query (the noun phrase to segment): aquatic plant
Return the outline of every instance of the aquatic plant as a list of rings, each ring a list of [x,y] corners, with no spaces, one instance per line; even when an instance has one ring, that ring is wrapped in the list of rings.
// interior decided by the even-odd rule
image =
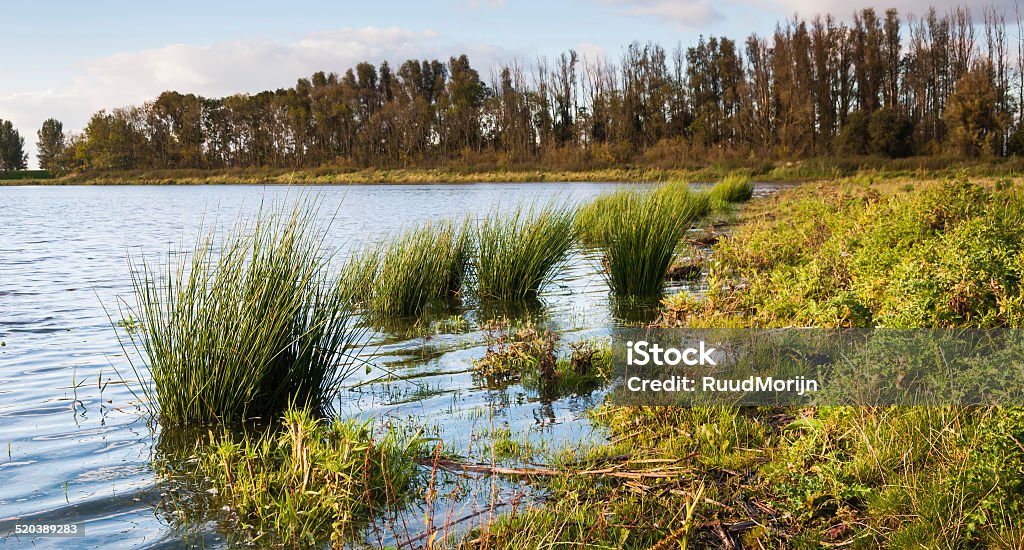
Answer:
[[[343,278],[347,280],[356,291],[357,298],[371,315],[379,320],[394,316],[419,316],[433,303],[461,295],[468,265],[470,244],[465,224],[460,225],[445,221],[425,224],[407,231],[391,242],[369,247],[354,255]]]
[[[477,293],[482,300],[525,300],[536,297],[542,287],[553,275],[555,271],[566,259],[575,241],[574,224],[574,210],[564,206],[550,204],[544,207],[520,205],[508,213],[495,210],[478,222],[476,229],[476,252],[473,263]]]
[[[484,338],[487,348],[485,355],[474,363],[474,373],[493,384],[498,384],[508,381],[518,380],[527,372],[535,372],[541,378],[553,379],[555,375],[556,355],[556,348],[559,337],[552,331],[539,329],[531,323],[513,324],[504,319],[489,321],[484,329]]]
[[[485,355],[474,363],[474,373],[491,385],[499,386],[509,382],[521,381],[526,388],[535,390],[546,396],[555,396],[588,392],[609,381],[611,377],[611,346],[605,341],[586,340],[569,344],[569,357],[559,357],[559,335],[549,330],[542,330],[530,323],[514,324],[502,319],[490,321],[485,327],[484,336],[487,347]]]
[[[732,203],[749,201],[753,195],[754,186],[749,177],[744,175],[730,174],[717,183],[707,191],[713,204],[720,207]]]
[[[683,188],[664,186],[654,191],[627,190],[619,191],[601,200],[601,212],[592,219],[588,232],[590,238],[604,254],[605,269],[604,273],[614,294],[621,296],[640,296],[655,295],[661,291],[678,243],[694,219],[707,213],[709,203],[706,195]]]
[[[151,409],[164,426],[220,422],[233,423],[255,418],[277,418],[290,404],[319,411],[327,410],[341,382],[354,367],[352,356],[359,346],[360,332],[351,322],[349,287],[329,274],[327,253],[312,223],[316,213],[316,205],[300,200],[291,211],[264,208],[251,222],[240,222],[219,240],[212,230],[200,237],[191,253],[161,267],[144,259],[129,260],[136,303],[132,313],[138,320],[140,330],[128,335],[132,346],[148,364],[148,378],[137,368],[136,373]]]
[[[359,540],[359,530],[377,515],[388,516],[409,500],[422,475],[415,459],[428,454],[427,440],[409,430],[390,425],[379,425],[372,421],[321,421],[316,414],[301,410],[289,410],[284,415],[280,428],[257,435],[237,435],[226,431],[218,435],[211,434],[208,443],[197,448],[197,473],[210,481],[218,508],[229,510],[235,528],[245,532],[249,538],[267,545],[312,546],[329,540],[337,544]]]

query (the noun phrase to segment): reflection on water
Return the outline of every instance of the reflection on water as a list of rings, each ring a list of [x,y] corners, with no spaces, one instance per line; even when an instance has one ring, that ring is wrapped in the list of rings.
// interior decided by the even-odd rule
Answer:
[[[0,521],[16,516],[43,523],[83,523],[85,536],[73,539],[35,538],[36,547],[78,546],[176,547],[185,542],[217,547],[224,540],[211,525],[188,529],[171,517],[176,488],[159,483],[152,470],[154,433],[130,388],[118,381],[135,376],[112,331],[106,311],[117,312],[119,299],[132,298],[126,254],[156,258],[188,248],[203,226],[229,227],[241,214],[257,211],[261,200],[293,200],[300,192],[293,188],[252,186],[150,187],[53,187],[0,187],[0,483]],[[601,395],[545,399],[516,385],[502,390],[484,388],[471,376],[472,361],[485,351],[476,324],[497,315],[527,317],[563,333],[563,341],[603,335],[616,320],[649,321],[654,310],[650,305],[611,304],[594,255],[578,252],[532,306],[520,311],[479,307],[470,300],[426,324],[383,328],[370,348],[375,368],[351,381],[336,403],[342,415],[408,417],[436,428],[440,436],[470,451],[471,435],[486,426],[503,425],[539,441],[578,442],[595,436],[582,417]],[[521,201],[581,201],[613,188],[614,184],[478,184],[328,187],[307,187],[321,198],[323,222],[333,215],[327,239],[343,258],[349,250],[425,220],[483,214],[496,206],[511,206]],[[457,516],[476,505],[466,500],[433,505]],[[10,539],[17,546],[30,541]]]

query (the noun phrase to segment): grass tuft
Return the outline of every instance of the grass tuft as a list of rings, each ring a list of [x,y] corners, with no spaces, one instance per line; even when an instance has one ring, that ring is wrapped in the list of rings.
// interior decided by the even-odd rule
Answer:
[[[552,277],[556,270],[566,259],[574,243],[574,211],[566,207],[551,204],[543,207],[521,205],[509,213],[503,214],[496,210],[478,223],[477,230],[477,252],[474,263],[478,295],[482,300],[517,301],[535,298],[544,284]]]
[[[395,316],[406,317],[419,316],[432,304],[460,296],[468,265],[470,245],[465,225],[460,226],[450,222],[427,224],[407,231],[386,245],[371,246],[356,254],[349,263],[344,277],[356,291],[357,300],[379,321]]]
[[[748,176],[742,175],[730,174],[712,187],[707,192],[712,203],[718,205],[724,205],[739,202],[745,202],[751,199],[753,195],[754,185]]]
[[[690,192],[685,186],[669,184],[652,191],[624,190],[599,199],[585,209],[584,219],[589,223],[585,231],[588,241],[602,250],[606,264],[605,274],[613,293],[619,296],[647,296],[659,294],[662,289],[678,243],[693,220],[708,213],[709,203],[706,194]]]
[[[277,418],[291,403],[319,411],[327,410],[340,384],[353,367],[352,357],[361,335],[352,326],[347,286],[327,275],[328,256],[311,222],[317,209],[301,200],[291,211],[263,210],[251,222],[241,222],[216,245],[217,237],[212,231],[201,237],[192,253],[162,269],[144,260],[130,261],[140,329],[128,335],[133,347],[148,363],[150,379],[141,385],[153,411],[165,426],[217,423],[235,423],[254,418]],[[140,381],[146,378],[136,369]]]

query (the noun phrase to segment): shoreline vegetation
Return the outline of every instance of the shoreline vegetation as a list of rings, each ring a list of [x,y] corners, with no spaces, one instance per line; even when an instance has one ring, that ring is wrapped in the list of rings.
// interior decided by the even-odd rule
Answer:
[[[631,481],[602,480],[566,469],[531,481],[548,490],[545,502],[505,515],[473,534],[471,548],[546,548],[582,545],[623,548],[1024,548],[1024,413],[1020,407],[634,407],[605,405],[590,411],[592,422],[607,429],[606,440],[588,447],[566,449],[556,462],[587,471],[615,472],[630,460],[649,464],[647,473],[631,471]],[[964,178],[914,185],[854,178],[787,190],[746,206],[730,234],[714,245],[707,292],[698,297],[685,292],[665,299],[659,325],[689,327],[1018,327],[1024,317],[1020,290],[1024,276],[1021,245],[1024,198],[1020,185],[1004,180],[982,185]],[[877,372],[879,380],[898,380],[900,372]]]
[[[243,526],[241,536],[257,543],[314,546],[326,540],[359,544],[362,526],[380,520],[397,535],[402,527],[395,518],[409,502],[424,502],[429,509],[446,497],[442,475],[454,475],[456,491],[510,479],[541,497],[502,511],[494,501],[466,524],[436,526],[428,512],[426,532],[415,537],[431,548],[483,549],[580,547],[639,548],[1023,547],[1024,543],[1024,412],[1015,407],[630,407],[598,402],[585,414],[605,439],[578,445],[536,444],[523,434],[492,427],[480,434],[477,454],[459,455],[453,441],[428,440],[416,426],[359,427],[342,418],[320,421],[301,412],[284,411],[285,423],[251,437],[222,425],[223,435],[192,442],[193,462],[161,471],[207,481],[194,490],[215,495],[208,512],[225,526]],[[1020,290],[1024,279],[1024,190],[1007,179],[980,184],[963,177],[916,185],[859,177],[789,189],[740,209],[731,230],[713,243],[703,295],[683,293],[662,299],[659,325],[697,327],[1018,327],[1024,314]],[[516,382],[542,395],[587,394],[608,382],[609,352],[600,341],[560,347],[558,335],[540,327],[499,321],[482,327],[488,352],[474,364],[474,375],[489,389]],[[601,236],[618,220],[612,207],[576,217],[581,243],[588,227],[598,249],[608,244]],[[675,201],[697,194],[707,201],[746,200],[750,182],[733,178],[701,193],[683,189]],[[647,191],[650,200],[675,192],[671,184]],[[634,198],[613,194],[595,200],[610,204]],[[650,265],[668,270],[663,258],[649,258]],[[880,379],[894,379],[899,373],[878,372]],[[384,487],[382,494],[369,494],[368,487]]]
[[[195,490],[214,495],[207,517],[229,527],[228,534],[263,543],[315,546],[324,540],[359,544],[362,526],[381,521],[398,535],[407,503],[424,502],[429,510],[447,495],[441,476],[454,475],[455,492],[511,479],[537,498],[506,511],[493,502],[468,524],[436,526],[428,513],[425,537],[430,548],[489,549],[593,546],[615,548],[1023,547],[1024,543],[1024,412],[1016,407],[632,407],[596,402],[585,414],[605,439],[577,445],[536,444],[523,434],[492,427],[480,435],[477,453],[459,454],[456,442],[424,438],[424,429],[400,424],[361,428],[344,419],[279,409],[285,420],[252,437],[223,423],[223,435],[192,443],[192,462],[164,468],[165,475],[209,480]],[[734,213],[735,224],[712,245],[704,294],[682,293],[662,299],[659,325],[694,327],[1013,327],[1024,318],[1020,288],[1024,282],[1024,190],[1008,179],[978,184],[964,177],[914,185],[862,176],[784,190]],[[489,389],[517,382],[542,396],[588,394],[608,382],[608,352],[599,341],[561,347],[558,335],[543,327],[499,321],[482,326],[487,353],[474,364],[474,376]],[[608,254],[609,234],[623,235],[617,212],[637,200],[668,201],[693,221],[692,205],[717,203],[705,214],[750,197],[750,180],[732,177],[703,192],[667,185],[629,196],[611,192],[575,214],[576,239]],[[471,243],[469,260],[438,262],[437,273],[450,273],[452,265],[473,266],[478,243]],[[650,276],[640,269],[622,274],[636,280],[627,287],[657,293],[661,285],[634,284]],[[661,254],[635,260],[668,276],[669,265]],[[397,248],[419,258],[421,246],[398,235]],[[372,254],[351,272],[361,273],[384,257]],[[671,238],[631,235],[652,245]],[[506,214],[488,222],[520,225]],[[877,372],[880,380],[897,379],[899,372]],[[662,208],[636,210],[660,218]],[[369,487],[385,487],[382,494],[367,493]],[[346,469],[335,471],[340,456]]]
[[[701,163],[679,166],[578,167],[561,168],[526,166],[475,166],[471,163],[457,166],[425,168],[343,168],[331,167],[292,169],[271,168],[253,169],[176,169],[109,171],[91,172],[52,177],[46,171],[0,172],[0,186],[19,185],[338,185],[384,184],[583,182],[616,182],[655,183],[673,181],[700,183],[719,181],[732,175],[746,176],[758,182],[789,183],[828,180],[858,176],[892,179],[934,180],[958,176],[981,178],[1024,177],[1024,158],[1014,158],[977,160],[935,157],[917,157],[901,159],[888,159],[873,157],[822,157],[792,161],[757,160]]]
[[[747,178],[733,177],[703,191],[676,184],[610,194],[600,203],[615,206],[609,211],[572,203],[522,204],[510,210],[495,210],[479,221],[431,222],[392,236],[391,242],[356,252],[343,266],[331,266],[324,238],[312,224],[319,203],[303,197],[292,208],[263,207],[252,220],[242,220],[219,239],[213,231],[199,238],[192,254],[155,261],[130,258],[137,307],[120,310],[135,322],[117,324],[125,353],[134,356],[133,366],[149,415],[162,426],[156,467],[166,481],[201,480],[199,489],[214,505],[208,515],[253,542],[296,546],[359,539],[358,527],[398,513],[411,498],[420,495],[424,476],[415,463],[437,468],[458,463],[455,442],[439,442],[432,460],[421,431],[381,421],[377,428],[335,415],[332,405],[344,381],[361,366],[365,330],[397,320],[423,320],[434,306],[444,311],[451,301],[475,295],[483,306],[529,304],[564,264],[570,252],[580,246],[582,232],[596,237],[593,248],[606,254],[610,280],[620,296],[658,298],[677,246],[696,220],[751,198],[753,185]],[[488,353],[474,367],[474,377],[486,388],[498,389],[514,382],[548,400],[561,395],[588,395],[608,382],[611,354],[607,342],[587,341],[558,345],[559,336],[547,329],[481,317]],[[626,237],[640,249],[653,237],[635,231],[622,212],[634,212],[640,225],[657,222],[664,225],[656,238],[663,254],[635,258],[637,269],[618,272],[613,241]],[[208,438],[179,437],[194,429],[208,430]]]

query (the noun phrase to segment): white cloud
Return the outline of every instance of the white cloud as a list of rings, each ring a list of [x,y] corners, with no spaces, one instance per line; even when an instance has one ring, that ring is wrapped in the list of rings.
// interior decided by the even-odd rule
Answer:
[[[711,0],[602,0],[605,4],[617,7],[617,13],[629,16],[648,17],[660,19],[670,23],[681,29],[695,29],[712,22],[722,20],[722,15],[715,9],[714,4]]]
[[[607,59],[607,49],[599,45],[588,42],[582,42],[577,45],[575,49],[582,59],[591,62],[596,62],[602,60]]]
[[[174,44],[159,48],[118,54],[81,63],[80,70],[67,85],[60,88],[0,93],[0,118],[11,120],[26,139],[32,165],[35,161],[35,133],[45,118],[54,117],[64,122],[66,130],[80,130],[95,111],[142,103],[154,98],[163,91],[172,90],[212,97],[291,86],[300,78],[319,70],[341,72],[362,61],[399,63],[410,58],[446,58],[457,53],[467,53],[483,75],[492,61],[524,56],[493,45],[449,42],[436,32],[389,28],[366,27],[314,32],[288,43],[260,39],[226,42],[205,46]]]

